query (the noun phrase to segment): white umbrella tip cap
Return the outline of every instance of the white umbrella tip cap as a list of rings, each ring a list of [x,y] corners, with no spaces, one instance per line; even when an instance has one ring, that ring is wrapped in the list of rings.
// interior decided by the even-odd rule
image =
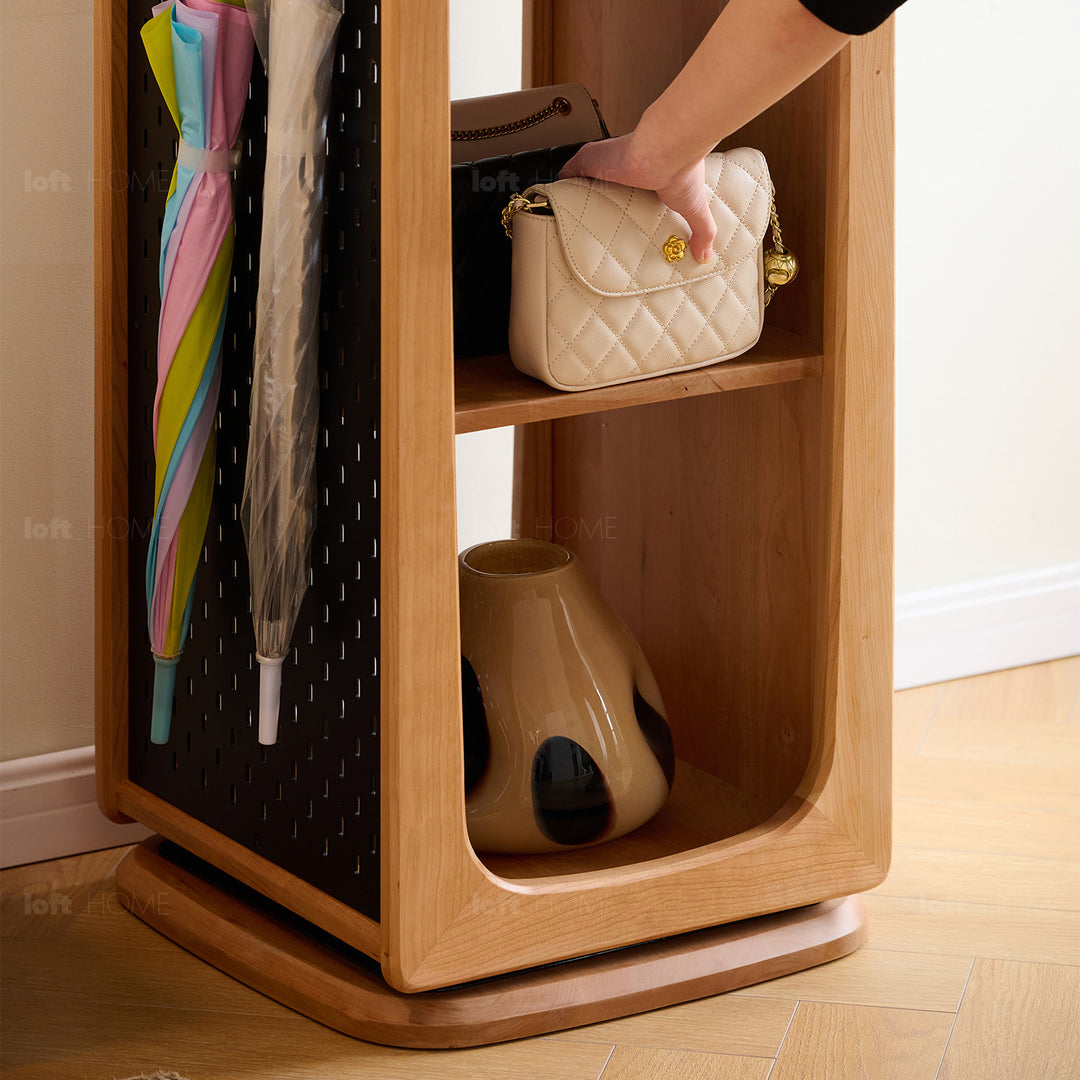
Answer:
[[[274,745],[277,740],[282,664],[282,660],[265,660],[260,656],[259,742],[264,745]]]

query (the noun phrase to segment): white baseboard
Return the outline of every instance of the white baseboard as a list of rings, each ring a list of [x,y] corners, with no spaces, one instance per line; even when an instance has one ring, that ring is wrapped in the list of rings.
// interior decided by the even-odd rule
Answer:
[[[1080,654],[1080,563],[1069,564],[965,584],[897,595],[895,613],[894,683],[897,690]]]
[[[115,825],[102,815],[96,804],[93,745],[65,751],[0,762],[0,866],[7,867],[138,842],[152,833],[140,824]]]

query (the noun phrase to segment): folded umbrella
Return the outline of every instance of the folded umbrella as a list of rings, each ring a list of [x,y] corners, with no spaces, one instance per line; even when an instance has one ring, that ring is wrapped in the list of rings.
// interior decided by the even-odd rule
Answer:
[[[168,741],[176,671],[189,626],[196,574],[212,500],[221,351],[234,243],[234,221],[230,175],[238,160],[234,150],[246,102],[253,52],[253,36],[244,10],[219,0],[180,0],[159,6],[140,32],[154,75],[181,138],[163,218],[159,276],[161,299],[157,356],[157,385],[153,413],[155,460],[155,502],[146,569],[149,638],[156,665],[150,740],[160,744]]]
[[[268,72],[267,153],[264,184],[249,443],[241,515],[248,552],[253,622],[260,673],[259,740],[266,745],[276,742],[282,666],[307,584],[309,555],[315,520],[315,451],[318,428],[318,315],[327,109],[335,43],[341,11],[320,0],[247,0],[255,35]]]

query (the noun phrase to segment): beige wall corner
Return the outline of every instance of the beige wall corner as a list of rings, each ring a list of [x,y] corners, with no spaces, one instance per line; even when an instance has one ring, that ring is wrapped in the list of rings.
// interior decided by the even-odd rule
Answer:
[[[0,263],[0,760],[18,758],[87,745],[93,739],[92,432],[93,341],[92,296],[91,2],[61,4],[53,0],[29,6],[4,0],[0,8],[0,219],[3,241]]]

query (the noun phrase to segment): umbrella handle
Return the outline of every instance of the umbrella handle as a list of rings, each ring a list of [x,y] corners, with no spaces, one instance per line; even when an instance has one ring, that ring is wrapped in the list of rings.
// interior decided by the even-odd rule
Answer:
[[[270,658],[256,655],[260,666],[259,731],[259,743],[265,745],[272,745],[276,743],[277,737],[281,681],[283,658]]]
[[[153,744],[162,745],[168,743],[176,678],[176,668],[180,657],[165,658],[154,656],[155,669],[150,740]]]

